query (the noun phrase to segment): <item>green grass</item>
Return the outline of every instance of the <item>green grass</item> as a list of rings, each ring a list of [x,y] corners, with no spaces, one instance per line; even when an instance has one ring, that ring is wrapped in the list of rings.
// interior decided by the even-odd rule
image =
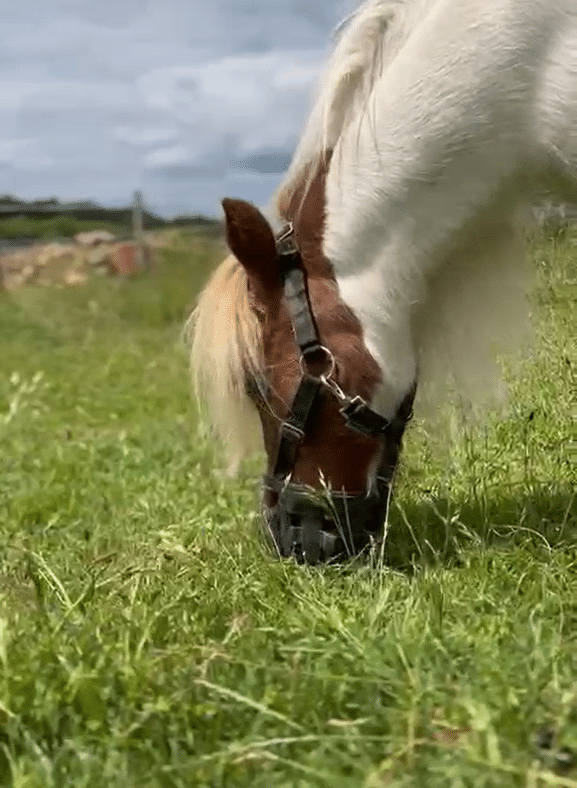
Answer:
[[[462,434],[451,448],[449,465],[417,423],[410,428],[387,548],[391,568],[305,568],[271,560],[256,535],[254,519],[257,465],[248,465],[239,481],[224,481],[216,471],[218,456],[197,424],[180,337],[183,319],[218,250],[196,239],[193,250],[167,252],[158,272],[128,283],[100,280],[69,290],[29,288],[1,296],[0,461],[0,785],[18,788],[175,788],[183,786],[381,788],[485,788],[577,786],[577,770],[540,757],[534,739],[543,725],[556,730],[555,747],[577,748],[577,555],[574,458],[568,452],[575,390],[574,289],[577,249],[573,238],[536,245],[539,345],[517,381],[513,412],[481,434]]]

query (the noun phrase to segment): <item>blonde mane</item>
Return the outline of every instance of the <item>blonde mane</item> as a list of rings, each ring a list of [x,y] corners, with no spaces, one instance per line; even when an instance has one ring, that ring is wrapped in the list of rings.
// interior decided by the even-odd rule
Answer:
[[[246,273],[234,256],[228,256],[218,267],[203,291],[186,327],[191,343],[190,358],[196,398],[205,403],[207,420],[227,451],[229,473],[234,473],[243,458],[262,448],[261,430],[258,417],[245,392],[246,375],[262,376],[263,364],[259,324],[248,302]],[[289,169],[274,197],[274,214],[280,203],[292,195],[326,152],[334,148],[346,127],[365,105],[382,68],[385,49],[389,60],[402,43],[403,25],[391,25],[407,5],[420,6],[424,0],[369,0],[340,25],[338,41],[320,82],[318,95]]]
[[[353,119],[360,119],[368,108],[369,98],[385,64],[385,58],[388,63],[400,48],[409,31],[410,25],[400,24],[406,20],[408,5],[413,10],[421,5],[430,4],[429,0],[368,0],[338,26],[335,32],[336,44],[317,86],[317,96],[288,170],[273,198],[273,209],[276,213],[278,205],[290,201],[291,194],[302,185],[303,178],[312,177],[318,164],[328,151],[334,151],[341,136]]]
[[[260,328],[257,319],[249,304],[246,272],[234,256],[230,254],[216,269],[200,296],[196,307],[187,323],[186,332],[191,341],[190,360],[194,387],[197,401],[205,403],[207,420],[217,437],[221,439],[227,449],[229,474],[235,473],[242,458],[259,449],[261,445],[259,420],[245,393],[245,383],[248,374],[257,377],[263,368]]]

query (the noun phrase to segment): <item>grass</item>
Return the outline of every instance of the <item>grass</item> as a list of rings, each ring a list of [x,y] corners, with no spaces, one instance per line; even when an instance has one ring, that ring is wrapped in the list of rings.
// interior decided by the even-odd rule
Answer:
[[[450,462],[416,423],[410,429],[387,548],[391,568],[305,568],[271,560],[254,532],[256,465],[248,465],[238,481],[224,481],[216,471],[218,455],[197,424],[180,336],[184,315],[220,250],[198,239],[167,252],[160,270],[134,282],[96,281],[75,289],[28,288],[1,296],[0,454],[0,785],[18,788],[170,788],[200,786],[275,788],[326,786],[333,788],[577,787],[571,750],[577,750],[577,557],[574,457],[568,452],[575,387],[574,325],[575,237],[536,243],[538,346],[517,380],[513,412],[481,434],[461,433],[450,448]],[[536,746],[541,729],[550,727],[556,736],[549,751]]]

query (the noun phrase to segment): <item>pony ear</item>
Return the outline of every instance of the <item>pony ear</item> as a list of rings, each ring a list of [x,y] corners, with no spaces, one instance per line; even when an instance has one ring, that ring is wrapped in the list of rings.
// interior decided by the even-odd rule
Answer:
[[[277,259],[276,245],[273,231],[265,217],[254,205],[241,200],[225,198],[222,203],[226,219],[226,238],[229,248],[245,269],[257,296],[264,299],[280,287],[280,280]]]

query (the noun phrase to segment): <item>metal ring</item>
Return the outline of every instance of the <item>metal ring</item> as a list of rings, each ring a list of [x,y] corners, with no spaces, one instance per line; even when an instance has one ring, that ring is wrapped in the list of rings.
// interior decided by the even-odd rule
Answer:
[[[325,354],[330,364],[329,371],[322,374],[317,377],[320,379],[330,379],[334,372],[336,367],[336,363],[333,355],[331,351],[324,345],[320,345],[316,350],[322,350]],[[306,362],[304,354],[300,354],[299,363],[301,370],[302,374],[310,374],[305,366]]]

